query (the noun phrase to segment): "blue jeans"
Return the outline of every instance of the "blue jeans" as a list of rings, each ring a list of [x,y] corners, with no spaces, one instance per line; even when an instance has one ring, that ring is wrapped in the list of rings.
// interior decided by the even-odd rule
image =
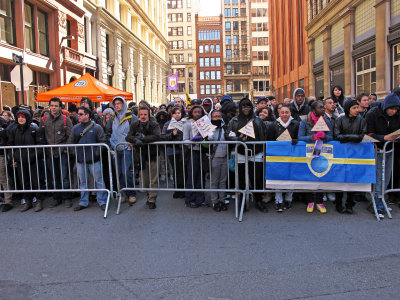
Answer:
[[[61,153],[61,156],[57,158],[47,157],[46,156],[47,178],[47,183],[50,189],[62,189],[69,190],[70,188],[69,172],[68,167],[68,157],[67,153]],[[55,200],[67,200],[71,199],[70,192],[57,192],[52,195]],[[73,163],[73,160],[70,160],[70,163]]]
[[[132,154],[132,150],[124,150],[122,151],[116,151],[118,168],[118,174],[120,189],[127,188],[132,188],[133,186],[133,175]],[[125,191],[124,194],[128,197],[132,196],[136,196],[136,192],[134,191]]]
[[[101,162],[96,162],[92,164],[78,163],[77,161],[77,171],[79,178],[79,189],[87,189],[88,185],[89,173],[93,176],[95,183],[95,189],[105,189],[105,182],[104,184]],[[97,193],[97,201],[100,206],[106,204],[107,198],[107,193],[103,191]],[[81,197],[79,205],[87,207],[89,203],[89,192],[81,192]]]
[[[392,170],[392,168],[393,152],[385,154],[386,155],[385,166],[385,180],[384,187],[382,187],[382,182],[383,172],[382,167],[383,157],[384,153],[377,152],[376,159],[376,183],[375,187],[376,191],[375,199],[377,210],[384,210],[384,208],[383,204],[381,200],[382,189],[386,189],[389,184],[391,176]]]

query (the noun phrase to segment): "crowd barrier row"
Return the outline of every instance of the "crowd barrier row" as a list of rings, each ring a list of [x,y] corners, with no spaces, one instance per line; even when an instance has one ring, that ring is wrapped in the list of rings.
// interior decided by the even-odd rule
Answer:
[[[267,189],[265,183],[265,142],[234,142],[230,141],[176,142],[167,141],[141,145],[133,145],[129,143],[119,143],[112,151],[107,144],[80,144],[56,146],[50,145],[0,147],[0,175],[2,193],[24,193],[30,197],[43,195],[47,193],[70,192],[106,192],[106,207],[104,213],[104,219],[107,215],[111,198],[117,198],[117,214],[120,214],[122,198],[141,192],[146,192],[148,197],[155,200],[158,192],[171,191],[181,198],[189,196],[195,203],[204,201],[204,193],[210,193],[213,201],[223,201],[222,197],[226,193],[235,194],[235,217],[242,221],[244,211],[253,193],[264,193],[289,192],[285,189]],[[392,217],[385,200],[385,194],[392,192],[400,192],[400,189],[394,188],[394,176],[383,171],[381,198],[389,218]],[[388,141],[382,151],[385,155],[382,164],[384,171],[386,164],[393,164],[393,159],[388,162],[387,155],[394,152]],[[370,194],[376,218],[379,219],[374,198],[374,189]],[[315,190],[291,190],[290,192],[299,193],[315,192]],[[388,188],[383,184],[389,175],[392,181]],[[318,192],[339,192],[336,190],[318,190]]]

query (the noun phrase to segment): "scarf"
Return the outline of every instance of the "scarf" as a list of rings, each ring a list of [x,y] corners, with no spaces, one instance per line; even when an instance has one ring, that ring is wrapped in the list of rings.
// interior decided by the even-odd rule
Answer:
[[[285,128],[287,128],[290,124],[293,119],[293,118],[294,117],[290,116],[287,122],[288,123],[284,123],[281,119],[280,117],[276,120]]]
[[[323,116],[320,117],[315,116],[315,115],[312,111],[311,114],[311,118],[313,121],[315,125],[321,117],[323,118]],[[317,134],[324,133],[323,131],[318,131]]]

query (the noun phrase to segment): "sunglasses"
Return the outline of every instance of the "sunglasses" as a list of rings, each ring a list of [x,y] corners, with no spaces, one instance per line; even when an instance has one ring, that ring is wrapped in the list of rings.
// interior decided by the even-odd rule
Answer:
[[[78,116],[82,116],[86,114],[84,113],[78,113]]]

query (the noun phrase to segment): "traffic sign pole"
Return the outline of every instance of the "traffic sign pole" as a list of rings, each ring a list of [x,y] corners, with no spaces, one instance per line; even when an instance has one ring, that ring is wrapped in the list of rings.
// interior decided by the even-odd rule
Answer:
[[[21,103],[24,104],[24,87],[23,74],[22,59],[21,61],[20,68],[20,72],[21,88]]]

